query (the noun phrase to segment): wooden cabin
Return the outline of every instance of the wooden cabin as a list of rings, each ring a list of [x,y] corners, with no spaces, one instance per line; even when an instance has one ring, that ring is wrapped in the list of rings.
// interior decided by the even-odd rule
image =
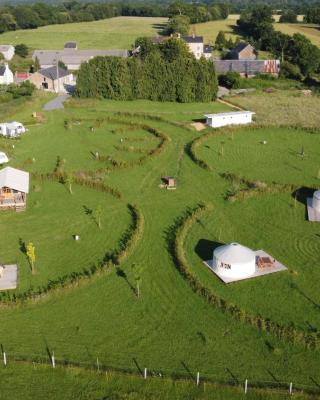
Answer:
[[[29,193],[29,173],[24,171],[9,167],[0,170],[0,210],[5,210],[12,209],[16,211],[22,211],[26,209],[27,194]]]
[[[162,188],[163,187],[167,189],[176,189],[176,180],[174,177],[166,176],[165,176],[161,178],[163,184]]]

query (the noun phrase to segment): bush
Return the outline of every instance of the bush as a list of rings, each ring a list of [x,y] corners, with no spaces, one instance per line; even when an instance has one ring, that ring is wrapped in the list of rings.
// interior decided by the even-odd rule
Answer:
[[[297,14],[292,10],[286,10],[281,16],[279,20],[280,23],[297,23]]]
[[[17,44],[15,47],[15,54],[23,58],[26,58],[28,56],[29,50],[27,46],[28,45],[22,44]]]
[[[31,96],[33,93],[35,89],[35,87],[31,82],[27,81],[24,81],[20,86],[15,84],[12,84],[8,85],[7,90],[8,93],[12,94],[12,97],[15,99],[25,96]]]
[[[281,68],[280,77],[285,78],[297,80],[301,81],[303,78],[302,74],[298,65],[295,65],[290,63],[286,61],[284,61],[283,63],[282,61]]]
[[[230,71],[225,74],[219,75],[218,80],[220,86],[223,86],[229,89],[233,88],[236,89],[240,87],[241,83],[241,78],[239,73]]]

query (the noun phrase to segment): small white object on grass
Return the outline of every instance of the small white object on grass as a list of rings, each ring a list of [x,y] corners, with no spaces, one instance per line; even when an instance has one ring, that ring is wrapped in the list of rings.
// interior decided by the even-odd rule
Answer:
[[[12,145],[12,148],[15,148],[15,145]]]
[[[78,241],[80,240],[80,236],[79,235],[75,235],[74,238],[77,242]]]
[[[265,140],[264,139],[261,143],[265,145],[267,144],[267,141]]]

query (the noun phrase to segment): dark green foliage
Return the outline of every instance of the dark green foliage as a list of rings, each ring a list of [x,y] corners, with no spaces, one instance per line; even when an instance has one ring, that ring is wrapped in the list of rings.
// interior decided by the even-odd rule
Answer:
[[[286,10],[281,16],[279,20],[280,23],[296,23],[297,21],[297,14],[292,10]]]
[[[190,26],[190,18],[187,16],[182,15],[178,15],[170,18],[167,25],[166,33],[170,35],[170,34],[179,33],[182,35],[188,35]]]
[[[10,93],[14,99],[25,96],[31,96],[33,93],[35,89],[35,87],[31,82],[27,81],[26,81],[21,84],[22,85],[11,84],[7,86],[7,93]]]
[[[75,96],[83,98],[96,97],[118,100],[148,99],[153,101],[202,102],[207,102],[215,100],[217,92],[217,82],[213,63],[204,59],[197,61],[189,51],[183,41],[175,39],[170,39],[159,45],[153,45],[148,53],[149,43],[140,38],[136,44],[140,43],[145,46],[141,57],[133,57],[128,59],[113,57],[98,57],[82,65],[78,75],[77,88]]]
[[[304,18],[305,22],[309,23],[320,24],[320,7],[311,7],[309,8],[308,8]]]
[[[303,77],[300,70],[299,66],[297,65],[292,64],[286,61],[284,61],[281,65],[281,69],[280,76],[284,78],[299,80],[302,80]]]
[[[20,43],[22,44],[17,44],[15,47],[15,54],[23,58],[26,58],[28,55],[29,50],[26,44]]]
[[[311,43],[311,41],[301,34],[294,34],[292,40],[291,40],[287,50],[286,59],[290,62],[299,66],[302,73],[306,76],[318,71],[320,66],[320,49],[316,46]]]
[[[236,72],[230,71],[225,74],[219,75],[218,79],[219,83],[219,85],[226,87],[229,89],[233,88],[235,89],[240,87],[241,79],[240,74]]]
[[[218,35],[217,35],[215,43],[215,47],[219,50],[223,50],[226,46],[227,48],[227,41],[225,35],[226,34],[222,31],[219,31]]]

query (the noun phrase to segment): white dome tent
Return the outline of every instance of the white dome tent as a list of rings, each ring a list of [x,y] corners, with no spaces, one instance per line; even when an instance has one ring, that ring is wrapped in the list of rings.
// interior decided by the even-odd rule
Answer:
[[[233,243],[221,246],[215,249],[213,253],[213,264],[217,270],[218,274],[222,276],[235,279],[244,279],[249,277],[255,274],[256,268],[256,253],[250,249],[238,243]]]

